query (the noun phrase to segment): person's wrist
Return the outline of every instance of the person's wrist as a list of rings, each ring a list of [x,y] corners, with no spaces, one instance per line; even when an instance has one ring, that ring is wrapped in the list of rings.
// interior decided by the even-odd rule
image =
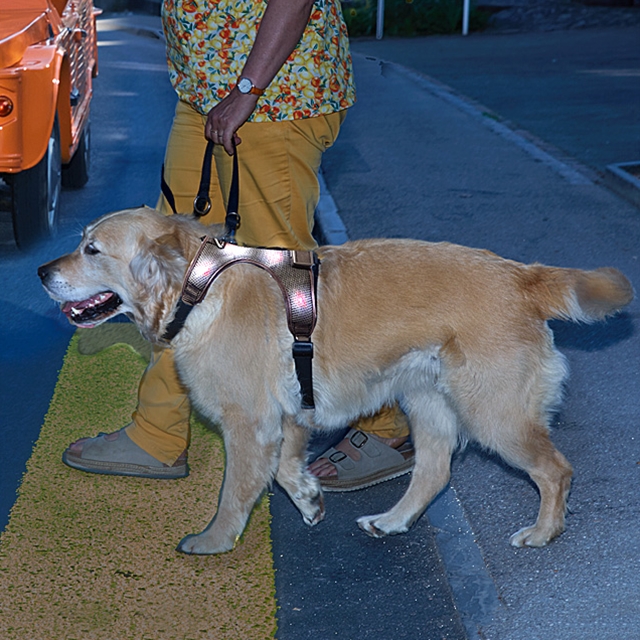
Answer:
[[[241,94],[245,95],[249,95],[260,96],[264,93],[265,89],[257,87],[251,79],[245,76],[240,76],[236,85],[236,87]]]
[[[256,105],[260,97],[254,94],[244,94],[238,90],[237,86],[234,86],[229,95],[237,97],[235,98],[242,101],[245,103],[251,103]]]

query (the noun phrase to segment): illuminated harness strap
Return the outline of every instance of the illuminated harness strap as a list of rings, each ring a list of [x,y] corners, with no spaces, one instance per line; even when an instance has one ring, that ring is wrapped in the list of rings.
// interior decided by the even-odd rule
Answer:
[[[294,338],[293,351],[296,373],[302,390],[302,408],[314,409],[312,374],[313,345],[311,338],[317,319],[317,281],[320,262],[314,251],[302,251],[238,246],[223,239],[205,237],[185,276],[181,295],[174,318],[162,338],[168,342],[180,331],[193,307],[202,301],[212,283],[226,268],[239,263],[252,264],[265,270],[278,284],[283,294],[287,315],[288,327]]]

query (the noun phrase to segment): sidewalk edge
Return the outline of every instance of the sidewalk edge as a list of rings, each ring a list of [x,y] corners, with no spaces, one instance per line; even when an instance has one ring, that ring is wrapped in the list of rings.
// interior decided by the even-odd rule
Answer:
[[[436,542],[443,561],[455,603],[469,637],[476,638],[483,625],[487,624],[500,606],[500,600],[494,583],[486,568],[480,549],[477,544],[472,530],[453,487],[449,485],[429,506],[426,513],[431,524],[436,530]],[[315,234],[320,244],[342,244],[349,239],[346,229],[321,172],[318,176],[321,190],[320,200],[315,213],[316,225]]]

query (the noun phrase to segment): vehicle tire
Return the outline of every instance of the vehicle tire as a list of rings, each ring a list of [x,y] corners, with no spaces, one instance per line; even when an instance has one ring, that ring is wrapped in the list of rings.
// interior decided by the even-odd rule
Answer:
[[[90,121],[87,121],[81,134],[79,143],[75,153],[70,162],[62,167],[62,185],[66,188],[79,188],[84,186],[88,180],[89,176],[90,160],[90,144],[91,140]]]
[[[59,124],[56,117],[44,156],[33,168],[15,174],[12,179],[12,215],[14,234],[17,246],[24,249],[37,240],[54,234],[57,225],[61,190],[61,168]]]

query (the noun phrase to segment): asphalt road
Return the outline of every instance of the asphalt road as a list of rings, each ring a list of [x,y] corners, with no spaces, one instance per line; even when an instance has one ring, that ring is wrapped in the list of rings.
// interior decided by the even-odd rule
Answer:
[[[621,269],[637,285],[640,280],[638,260],[640,221],[639,210],[591,180],[592,170],[576,171],[579,163],[566,164],[502,124],[499,119],[459,95],[415,72],[371,55],[378,43],[370,42],[365,56],[360,42],[353,45],[359,100],[347,119],[336,144],[323,161],[324,176],[350,237],[407,236],[434,241],[446,240],[485,248],[515,260],[584,268],[612,265]],[[552,438],[575,468],[566,533],[543,550],[513,549],[507,543],[509,535],[535,518],[539,497],[528,478],[472,445],[454,456],[452,482],[489,575],[501,599],[488,620],[478,625],[483,637],[500,640],[581,640],[585,638],[630,639],[640,637],[640,585],[637,568],[638,463],[640,456],[638,389],[640,345],[637,328],[638,301],[624,313],[604,324],[584,326],[553,322],[556,343],[568,360],[571,371],[563,404],[554,420]],[[574,127],[588,136],[594,122],[577,110]],[[603,119],[599,135],[616,137],[616,122]],[[403,60],[410,62],[418,49],[414,41],[406,40]],[[531,111],[551,109],[547,96],[542,95]],[[519,50],[517,37],[513,38],[514,52]],[[481,98],[488,103],[489,88]],[[536,71],[523,67],[522,75]],[[616,97],[605,95],[604,103]]]
[[[546,144],[555,146],[554,156],[565,155],[601,172],[610,163],[640,161],[640,27],[636,27],[507,34],[472,34],[468,36],[435,36],[410,39],[386,38],[382,40],[358,39],[352,42],[352,51],[403,65],[436,79],[488,108]]]

